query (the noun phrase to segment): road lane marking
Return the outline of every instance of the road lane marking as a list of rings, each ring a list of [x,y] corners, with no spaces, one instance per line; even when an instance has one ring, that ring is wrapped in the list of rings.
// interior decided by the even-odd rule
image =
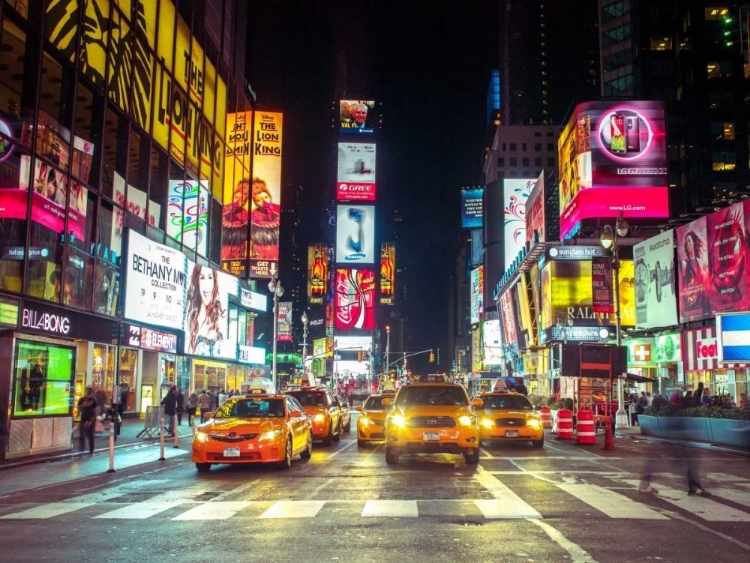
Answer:
[[[0,517],[0,519],[47,519],[83,509],[96,504],[95,502],[66,502],[64,501],[45,504],[33,507],[17,513],[7,514]]]
[[[711,480],[719,482],[725,484],[729,483],[746,484],[750,484],[750,479],[743,478],[738,476],[725,473],[707,473],[707,478]]]
[[[483,469],[480,465],[472,478],[490,492],[496,501],[501,501],[496,505],[491,503],[495,501],[474,501],[478,508],[484,513],[486,509],[492,515],[491,518],[543,518],[537,511],[524,501],[497,478]],[[498,505],[500,508],[501,515],[498,514]]]
[[[713,496],[719,497],[750,508],[750,492],[722,487],[711,487],[710,492]]]
[[[581,484],[559,483],[556,487],[612,518],[627,519],[669,520],[668,518],[645,505],[634,501],[625,496],[610,490],[591,484]]]
[[[248,501],[210,501],[198,506],[197,506],[171,520],[178,521],[205,520],[222,520],[230,518],[253,503]]]
[[[262,514],[259,518],[268,519],[295,518],[310,518],[315,517],[325,504],[325,501],[280,501],[275,503]]]
[[[554,541],[563,549],[567,551],[570,557],[572,563],[598,563],[588,552],[586,552],[583,548],[569,540],[560,532],[544,521],[536,519],[528,519],[526,520],[538,526]]]
[[[145,519],[170,509],[184,504],[184,500],[158,502],[148,501],[124,507],[93,517],[99,519]]]
[[[347,444],[336,451],[332,453],[329,454],[326,459],[327,460],[337,455],[348,448],[356,444],[356,441],[352,441]]]
[[[368,500],[361,514],[362,517],[419,517],[417,501],[411,500]]]

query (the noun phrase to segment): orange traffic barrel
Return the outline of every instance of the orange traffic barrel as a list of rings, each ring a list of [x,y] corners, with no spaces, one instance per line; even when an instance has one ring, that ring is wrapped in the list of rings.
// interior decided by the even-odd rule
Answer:
[[[545,405],[540,408],[540,412],[543,428],[552,428],[552,420],[551,409]]]
[[[564,408],[557,411],[557,439],[566,440],[573,440],[573,423],[572,412],[569,410]]]
[[[596,445],[596,435],[593,415],[593,411],[586,409],[580,409],[578,412],[576,428],[576,443],[580,445]]]

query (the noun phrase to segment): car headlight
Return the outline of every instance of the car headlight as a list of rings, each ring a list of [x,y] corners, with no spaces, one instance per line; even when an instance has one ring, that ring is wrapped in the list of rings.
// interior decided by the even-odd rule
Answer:
[[[320,423],[324,421],[325,419],[325,415],[321,413],[320,413],[313,415],[313,421],[317,423]]]
[[[207,443],[210,441],[209,437],[207,433],[198,431],[199,432],[196,432],[194,436],[194,440],[199,443]]]
[[[529,418],[526,423],[529,428],[538,429],[541,427],[541,422],[537,419],[533,418]]]
[[[475,416],[464,415],[460,417],[459,417],[458,421],[460,425],[465,426],[469,426],[476,425],[477,420]]]
[[[365,415],[361,415],[359,418],[359,422],[360,422],[365,426],[369,425],[369,421]]]
[[[494,422],[492,419],[488,418],[483,418],[481,421],[481,425],[485,428],[490,429],[494,427]]]
[[[269,441],[274,440],[280,436],[282,432],[282,428],[278,428],[273,430],[267,431],[261,434],[258,439],[260,441]]]
[[[395,426],[400,428],[404,428],[406,425],[406,418],[402,415],[394,415],[390,417],[389,422],[393,424]]]

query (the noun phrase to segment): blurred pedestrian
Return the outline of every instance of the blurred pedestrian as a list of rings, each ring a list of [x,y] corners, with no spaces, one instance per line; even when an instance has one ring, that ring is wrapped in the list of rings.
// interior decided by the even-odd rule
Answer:
[[[205,413],[211,412],[211,399],[205,389],[201,393],[199,398],[200,414],[200,423],[203,423],[205,420]]]
[[[177,386],[172,385],[160,404],[164,407],[164,412],[165,416],[168,420],[168,433],[170,437],[174,437],[175,431],[175,423],[174,419],[177,411]]]
[[[196,409],[199,404],[199,397],[196,391],[193,390],[188,399],[187,409],[188,421],[188,425],[192,427],[193,425],[193,419],[196,414]]]
[[[694,406],[701,406],[702,402],[702,399],[704,391],[704,384],[701,380],[699,383],[694,395],[693,394],[694,399],[693,400]]]
[[[707,388],[703,390],[703,394],[701,398],[700,399],[700,406],[709,406],[711,402],[710,392],[708,388]]]
[[[92,388],[87,386],[85,395],[79,399],[77,406],[80,417],[79,430],[79,450],[84,451],[85,438],[88,438],[89,446],[89,455],[93,455],[94,451],[95,432],[95,428],[97,417],[97,409],[98,405]]]
[[[176,404],[177,424],[180,426],[185,408],[185,398],[181,389],[182,388],[177,388],[176,397]]]

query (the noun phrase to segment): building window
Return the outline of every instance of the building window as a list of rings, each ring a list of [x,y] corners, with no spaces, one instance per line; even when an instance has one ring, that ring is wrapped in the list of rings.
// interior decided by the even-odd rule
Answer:
[[[731,62],[727,61],[722,61],[720,62],[715,61],[707,63],[707,68],[708,78],[711,79],[728,78],[732,76]]]
[[[727,17],[729,10],[727,7],[706,7],[705,10],[705,21],[723,21]]]
[[[534,147],[535,152],[541,152],[542,150],[542,143],[536,143],[535,142]]]
[[[624,0],[612,3],[601,8],[601,17],[602,23],[613,21],[631,12],[631,0]]]
[[[672,39],[668,37],[660,37],[656,38],[651,38],[650,43],[651,50],[658,51],[671,51],[673,47],[672,43]]]
[[[536,157],[534,160],[534,165],[537,167],[541,167],[542,165],[542,158],[540,157]]]
[[[510,157],[510,166],[512,167],[516,167],[517,165],[517,158],[515,157]]]
[[[515,143],[510,143],[510,151],[513,152],[517,151],[517,144]]]
[[[522,151],[525,152],[527,151],[527,145],[526,143],[522,143]]]
[[[507,146],[506,143],[502,143],[502,151],[506,151],[507,150]]]
[[[608,47],[615,44],[630,38],[631,36],[631,24],[628,23],[621,26],[602,32],[602,47]]]
[[[497,159],[497,163],[498,167],[504,167],[505,165],[505,161],[504,157],[500,157]]]
[[[514,171],[511,171],[509,174],[509,175],[511,178],[515,178],[517,175],[518,174]]]
[[[542,135],[543,134],[539,131],[535,131],[537,132],[534,132],[534,137],[541,137]]]
[[[546,135],[548,137],[554,137],[554,133],[550,131],[551,132],[547,132]]]
[[[530,178],[531,176],[531,172],[528,170],[524,170],[521,177],[524,178]]]
[[[712,152],[712,171],[731,171],[735,169],[736,165],[736,154],[729,152]]]
[[[548,141],[547,146],[547,151],[550,152],[554,151],[555,150],[554,143],[549,143]]]
[[[735,140],[735,130],[733,122],[723,122],[723,140]]]
[[[530,166],[529,161],[530,163],[530,159],[527,157],[523,157],[522,160],[522,166],[527,167],[529,167]]]
[[[548,157],[547,160],[547,166],[551,168],[555,167],[554,166],[554,158],[552,157]]]

